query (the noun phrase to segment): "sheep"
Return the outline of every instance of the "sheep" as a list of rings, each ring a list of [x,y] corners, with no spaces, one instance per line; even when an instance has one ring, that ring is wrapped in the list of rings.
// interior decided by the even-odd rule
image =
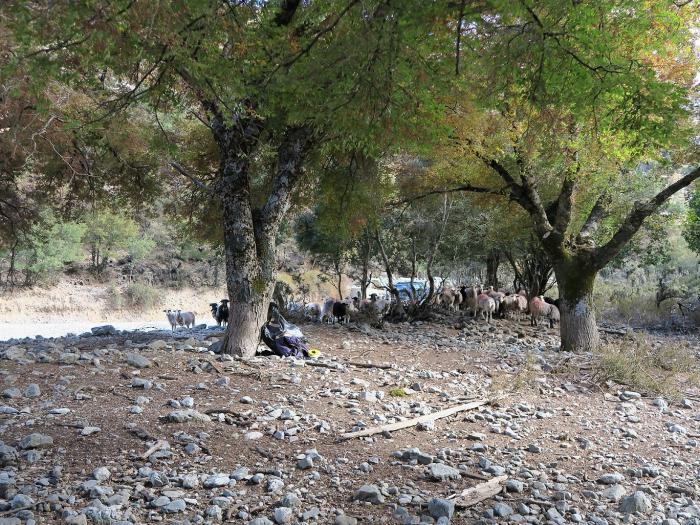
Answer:
[[[494,290],[494,286],[489,286],[488,290],[485,293],[494,300],[495,304],[495,312],[502,316],[503,312],[501,307],[501,303],[506,295],[502,292]]]
[[[477,296],[477,305],[476,309],[481,315],[482,319],[486,320],[489,325],[493,317],[493,313],[495,312],[496,306],[495,302],[493,298],[486,294],[483,293]]]
[[[328,322],[332,322],[332,315],[333,307],[336,301],[331,298],[327,298],[324,302],[321,308],[320,307],[318,318],[317,317],[318,322],[322,322],[326,319],[328,319]]]
[[[219,325],[221,324],[217,316],[219,304],[217,303],[211,303],[209,304],[211,311],[211,312],[213,319],[218,322],[216,323]]]
[[[307,319],[312,320],[319,319],[320,314],[322,309],[318,303],[310,303],[305,305],[303,309],[304,315]]]
[[[506,294],[501,303],[501,308],[504,316],[507,316],[509,314],[513,314],[517,318],[519,314],[519,310],[518,299],[516,295]]]
[[[166,315],[167,319],[171,326],[172,331],[174,332],[178,324],[176,311],[175,313],[172,309],[163,310],[163,312],[167,314]]]
[[[340,301],[336,301],[333,305],[332,310],[332,322],[338,320],[341,324],[345,324],[349,323],[350,318],[349,314],[350,306],[347,302]]]
[[[182,312],[181,310],[177,310],[177,314],[176,318],[177,322],[180,326],[184,326],[188,328],[193,328],[195,324],[195,314],[191,312]]]
[[[216,319],[219,326],[223,325],[226,326],[228,325],[229,315],[229,305],[228,307],[229,299],[224,299],[219,302],[222,303],[218,306],[217,311]]]
[[[369,303],[369,307],[375,310],[376,313],[381,316],[387,311],[390,304],[389,300],[383,299],[379,299],[376,294],[371,294]]]
[[[473,317],[476,317],[478,301],[477,300],[478,295],[477,288],[473,286],[470,287],[462,286],[460,290],[460,294],[462,295],[462,303],[463,309],[470,311],[473,315]]]
[[[538,326],[540,317],[549,317],[551,305],[545,302],[543,296],[539,296],[532,299],[529,304],[530,313],[531,317],[530,322],[531,326]]]
[[[560,322],[560,312],[556,305],[552,304],[549,307],[549,311],[547,315],[549,322],[550,328],[554,328],[555,324]]]
[[[527,299],[523,292],[516,294],[506,294],[501,301],[501,309],[503,315],[512,314],[517,320],[521,320],[523,314],[527,311],[528,305]]]
[[[543,299],[547,304],[553,305],[558,309],[560,309],[561,302],[561,298],[555,299],[548,297],[544,296]]]
[[[445,304],[448,310],[455,310],[459,308],[459,305],[462,301],[461,293],[456,291],[452,288],[447,288],[442,291],[438,296],[437,304]]]

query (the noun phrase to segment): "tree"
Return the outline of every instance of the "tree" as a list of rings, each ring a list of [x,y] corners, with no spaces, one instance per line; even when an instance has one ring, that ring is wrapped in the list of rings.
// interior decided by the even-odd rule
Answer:
[[[62,268],[64,264],[76,261],[83,257],[83,250],[81,240],[86,228],[85,225],[73,222],[62,222],[56,219],[52,213],[44,211],[39,222],[33,226],[30,232],[20,240],[15,255],[15,269],[25,272],[25,280],[26,284],[32,284],[37,277],[54,270]]]
[[[98,212],[87,222],[87,227],[82,241],[89,246],[92,267],[98,273],[103,271],[110,257],[118,250],[132,250],[139,256],[145,247],[139,235],[138,224],[132,219],[107,210]]]
[[[683,230],[683,236],[689,246],[696,254],[700,255],[700,187],[696,187],[694,191],[690,195],[688,206],[687,216]]]
[[[333,232],[326,231],[315,213],[307,213],[301,215],[298,219],[295,227],[297,243],[301,249],[312,255],[314,263],[320,266],[326,273],[330,273],[335,280],[339,300],[343,300],[342,277],[345,272],[346,265],[349,259],[352,246],[352,240]]]
[[[207,193],[215,193],[221,213],[231,317],[224,347],[226,352],[249,356],[255,352],[275,281],[275,236],[303,179],[305,169],[322,146],[335,142],[371,149],[404,129],[415,135],[420,115],[435,111],[432,94],[423,87],[434,88],[435,80],[423,72],[440,68],[423,60],[439,37],[448,37],[435,19],[435,5],[414,0],[397,7],[383,1],[331,0],[304,3],[298,0],[223,2],[213,0],[183,3],[172,0],[159,3],[105,0],[91,3],[56,2],[46,3],[6,2],[8,20],[21,45],[16,56],[31,57],[36,79],[47,74],[82,88],[96,98],[83,122],[102,121],[134,103],[148,104],[155,113],[178,110],[186,119],[197,119],[207,130],[216,154],[204,172],[196,172],[172,157],[169,166]]]
[[[563,351],[590,351],[598,345],[598,334],[592,304],[593,285],[598,271],[616,257],[648,218],[671,197],[700,177],[700,167],[688,167],[670,184],[637,166],[651,159],[663,160],[662,153],[688,149],[688,123],[689,91],[697,66],[693,53],[691,29],[699,16],[694,2],[680,4],[669,1],[631,1],[569,2],[549,0],[530,6],[528,2],[491,4],[489,15],[474,19],[463,39],[467,39],[461,63],[474,64],[464,74],[469,91],[456,101],[446,119],[453,129],[448,139],[454,150],[451,161],[461,156],[462,177],[457,185],[443,186],[443,192],[466,191],[505,197],[521,206],[530,217],[536,237],[553,265],[562,301],[561,337]],[[615,224],[606,236],[601,226]]]

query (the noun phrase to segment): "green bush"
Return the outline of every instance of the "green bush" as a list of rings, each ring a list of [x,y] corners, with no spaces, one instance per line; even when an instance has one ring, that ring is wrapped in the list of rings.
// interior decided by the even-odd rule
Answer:
[[[30,231],[22,240],[18,247],[15,264],[17,269],[25,272],[27,282],[32,283],[36,278],[45,276],[50,272],[62,268],[64,264],[79,260],[84,255],[81,243],[81,239],[86,229],[85,225],[74,222],[65,222],[58,220],[51,212],[44,212],[41,217],[41,221],[32,227]]]
[[[107,302],[109,307],[117,310],[124,309],[139,311],[144,311],[156,308],[162,301],[162,294],[159,289],[148,284],[135,282],[130,284],[120,291],[114,287],[110,287],[107,291]]]
[[[683,344],[671,341],[661,343],[651,343],[644,335],[635,335],[625,338],[619,342],[602,346],[595,355],[597,375],[600,382],[613,381],[628,388],[651,394],[661,393],[673,396],[682,396],[682,385],[697,382],[698,376],[698,361],[692,349],[687,343]]]

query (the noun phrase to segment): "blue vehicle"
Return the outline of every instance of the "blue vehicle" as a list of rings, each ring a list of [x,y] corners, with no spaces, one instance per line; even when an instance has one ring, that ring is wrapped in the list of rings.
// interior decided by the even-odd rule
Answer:
[[[428,287],[426,282],[422,280],[414,280],[413,285],[413,290],[412,290],[410,281],[403,281],[395,283],[395,287],[399,293],[400,301],[405,302],[415,299],[420,300],[425,297],[428,291]]]

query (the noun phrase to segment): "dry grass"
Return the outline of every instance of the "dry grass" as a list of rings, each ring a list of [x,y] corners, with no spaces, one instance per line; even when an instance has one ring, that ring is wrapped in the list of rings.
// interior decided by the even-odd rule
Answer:
[[[697,382],[699,377],[698,358],[688,343],[669,342],[662,344],[652,344],[644,335],[633,335],[624,339],[617,343],[605,345],[599,349],[595,356],[596,379],[601,382],[613,381],[628,388],[648,394],[662,394],[672,397],[680,397],[683,391],[683,387]]]
[[[68,281],[64,281],[53,287],[38,287],[28,290],[22,289],[11,294],[7,293],[0,296],[0,314],[4,322],[25,322],[29,319],[37,319],[36,313],[41,314],[40,320],[44,322],[61,322],[67,319],[76,319],[88,321],[134,321],[134,307],[123,303],[115,308],[115,300],[110,296],[116,294],[122,295],[129,286],[123,287],[116,287],[106,290],[104,286],[78,285]],[[144,305],[138,310],[138,318],[148,321],[164,318],[162,310],[168,308],[194,311],[198,319],[206,320],[210,316],[208,304],[226,296],[225,287],[217,288],[187,288],[175,289],[165,288],[158,291],[158,297],[151,295],[149,300],[141,291],[132,289],[127,292],[130,302]]]
[[[489,389],[496,394],[501,394],[527,391],[536,388],[538,384],[537,378],[543,374],[536,357],[533,353],[529,352],[524,356],[524,361],[515,374],[504,373],[492,374],[492,381]]]

